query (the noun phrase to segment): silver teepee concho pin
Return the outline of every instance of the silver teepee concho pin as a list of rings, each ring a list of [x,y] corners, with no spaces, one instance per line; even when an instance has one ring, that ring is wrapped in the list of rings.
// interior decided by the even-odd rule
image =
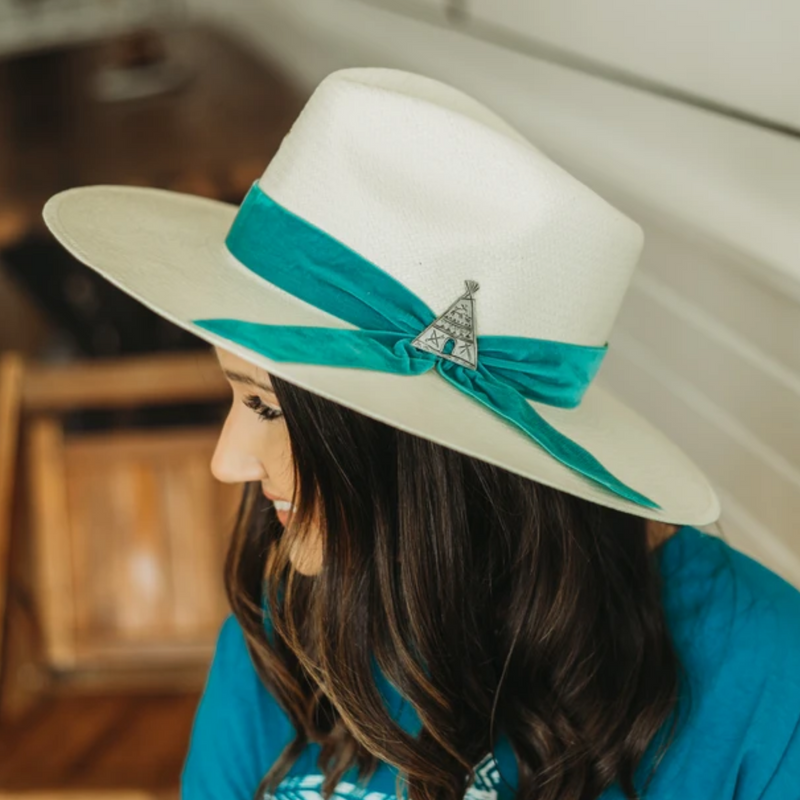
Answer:
[[[477,343],[475,331],[475,300],[473,295],[480,288],[476,281],[466,280],[466,292],[453,303],[433,322],[429,325],[410,343],[418,349],[432,353],[472,369],[477,369]]]

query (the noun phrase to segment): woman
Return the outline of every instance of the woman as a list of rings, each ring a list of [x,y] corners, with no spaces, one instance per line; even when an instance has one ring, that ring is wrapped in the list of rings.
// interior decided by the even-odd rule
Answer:
[[[184,798],[320,797],[509,798],[575,800],[648,797],[784,800],[800,794],[800,592],[756,562],[697,528],[719,518],[719,501],[704,475],[672,442],[593,382],[643,242],[638,226],[562,170],[486,107],[445,84],[396,70],[354,69],[333,73],[320,84],[269,166],[239,208],[162,191],[109,187],[72,189],[49,200],[44,216],[55,235],[80,259],[166,317],[212,343],[234,396],[211,466],[217,479],[246,485],[225,571],[233,615],[225,622],[197,716],[182,781]]]

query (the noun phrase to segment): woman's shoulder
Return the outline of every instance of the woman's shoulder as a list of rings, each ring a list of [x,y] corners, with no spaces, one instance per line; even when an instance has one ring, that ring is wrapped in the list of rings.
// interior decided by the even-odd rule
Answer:
[[[290,721],[261,680],[252,662],[243,630],[238,620],[231,614],[221,625],[205,688],[196,712],[189,748],[181,777],[182,797],[204,798],[251,797],[253,790],[284,747],[294,736]]]
[[[687,788],[688,796],[714,797],[729,800],[788,798],[800,772],[800,590],[772,570],[719,537],[685,526],[675,535],[661,555],[665,609],[686,680],[681,682],[681,708],[687,711],[669,763],[661,778],[665,796],[671,796],[676,786]]]
[[[228,660],[233,663],[237,663],[243,660],[248,654],[244,633],[240,623],[233,614],[228,614],[223,620],[218,633],[215,651],[215,658]]]
[[[204,697],[219,695],[229,702],[233,696],[239,695],[247,698],[248,703],[253,702],[264,710],[269,709],[271,713],[282,713],[271,694],[264,684],[253,662],[244,631],[239,621],[234,615],[230,614],[223,620],[218,634],[213,657],[208,675]]]
[[[800,698],[800,589],[760,562],[722,540],[717,540],[730,559],[733,575],[734,608],[739,622],[737,630],[743,646],[747,647],[753,655],[773,672],[793,679],[792,689],[796,697]]]
[[[208,679],[209,682],[222,679],[226,682],[232,682],[241,688],[256,691],[260,681],[252,661],[243,629],[239,621],[233,614],[229,614],[223,621],[218,634]]]
[[[663,555],[665,607],[677,644],[698,670],[705,672],[709,679],[740,674],[742,687],[750,686],[755,691],[759,684],[777,682],[781,684],[787,701],[796,703],[800,714],[800,589],[766,566],[720,537],[692,527],[684,527],[674,536],[679,537]]]
[[[667,602],[680,600],[685,605],[701,598],[706,602],[720,602],[725,605],[732,600],[740,617],[749,611],[786,624],[800,623],[800,589],[766,566],[720,537],[690,526],[683,526],[662,546],[661,565]]]

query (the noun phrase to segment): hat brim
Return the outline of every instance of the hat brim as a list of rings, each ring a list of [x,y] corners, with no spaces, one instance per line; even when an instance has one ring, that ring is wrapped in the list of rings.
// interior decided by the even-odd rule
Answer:
[[[229,351],[291,383],[395,427],[579,497],[635,515],[674,524],[707,525],[720,517],[719,499],[701,469],[663,433],[595,382],[591,384],[578,408],[564,409],[528,401],[545,420],[594,455],[613,475],[662,506],[660,510],[649,509],[622,498],[562,464],[513,425],[448,384],[434,370],[418,376],[404,376],[364,369],[332,367],[275,361],[195,325],[191,320],[227,317],[270,324],[348,327],[344,323],[261,279],[238,263],[223,244],[238,209],[236,205],[161,189],[115,186],[90,186],[66,190],[49,199],[42,214],[49,229],[73,256],[158,314],[213,345]]]

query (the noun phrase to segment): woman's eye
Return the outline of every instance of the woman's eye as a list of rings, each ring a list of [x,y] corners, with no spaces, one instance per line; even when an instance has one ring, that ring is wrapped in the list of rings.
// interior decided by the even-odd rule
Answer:
[[[267,420],[272,420],[282,416],[282,411],[276,408],[267,405],[256,395],[248,395],[243,400],[244,405],[257,412],[260,418]]]

